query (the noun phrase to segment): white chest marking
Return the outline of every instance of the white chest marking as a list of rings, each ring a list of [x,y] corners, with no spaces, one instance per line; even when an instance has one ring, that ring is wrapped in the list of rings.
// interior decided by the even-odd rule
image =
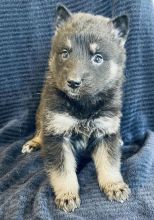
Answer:
[[[120,119],[118,116],[110,117],[100,117],[94,120],[94,128],[93,125],[90,129],[90,125],[87,121],[87,123],[83,123],[82,119],[81,122],[67,113],[64,113],[62,114],[49,111],[48,111],[46,116],[47,122],[46,120],[46,125],[45,130],[47,134],[53,133],[56,134],[61,134],[69,132],[74,129],[77,133],[80,132],[84,134],[87,129],[88,129],[90,135],[90,130],[92,131],[96,129],[102,130],[103,133],[108,134],[112,134],[117,132],[120,126]],[[81,131],[80,128],[80,124],[84,124],[83,129]]]
[[[69,132],[71,130],[77,125],[78,121],[77,119],[71,116],[67,113],[64,113],[62,114],[49,111],[48,111],[46,116],[47,120],[46,131],[47,133],[51,133],[51,132],[55,134],[62,134],[66,132]]]
[[[112,117],[100,117],[94,120],[94,122],[97,128],[101,130],[107,134],[112,134],[117,132],[120,126],[120,118],[116,116]]]

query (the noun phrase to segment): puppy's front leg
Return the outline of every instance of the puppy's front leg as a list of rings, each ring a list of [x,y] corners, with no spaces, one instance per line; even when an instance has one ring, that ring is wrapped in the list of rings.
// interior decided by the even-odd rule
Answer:
[[[46,166],[49,179],[55,193],[55,202],[58,208],[59,208],[67,212],[75,211],[74,210],[74,209],[80,206],[79,190],[79,186],[76,174],[76,162],[73,154],[71,149],[71,145],[68,140],[63,137],[63,135],[50,135],[44,137],[44,149]]]
[[[105,136],[103,141],[96,146],[96,148],[93,153],[93,159],[95,164],[98,177],[98,180],[100,188],[104,190],[105,193],[110,200],[116,200],[120,202],[122,202],[127,199],[130,193],[130,190],[126,183],[123,180],[120,170],[120,154],[119,143],[119,139],[118,135],[114,134],[110,135]]]

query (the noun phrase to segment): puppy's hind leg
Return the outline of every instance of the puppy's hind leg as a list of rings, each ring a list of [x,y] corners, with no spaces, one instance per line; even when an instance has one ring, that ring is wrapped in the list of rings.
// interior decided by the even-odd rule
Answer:
[[[22,148],[22,153],[30,153],[35,150],[37,150],[41,147],[42,143],[40,142],[42,142],[41,137],[41,131],[37,131],[39,132],[36,132],[35,136],[30,140],[25,143]]]
[[[41,101],[40,104],[36,113],[36,131],[34,137],[30,140],[25,143],[22,148],[22,153],[31,153],[32,151],[40,149],[40,148],[42,145],[42,133],[41,118],[40,116],[43,108]]]

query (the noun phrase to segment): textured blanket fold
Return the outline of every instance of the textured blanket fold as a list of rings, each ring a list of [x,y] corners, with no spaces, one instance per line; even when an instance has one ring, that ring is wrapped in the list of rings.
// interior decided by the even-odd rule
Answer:
[[[32,219],[49,220],[69,219],[74,220],[86,219],[91,220],[97,219],[109,220],[107,219],[126,220],[138,219],[141,220],[154,220],[154,214],[154,131],[154,30],[154,5],[152,0],[88,0],[77,1],[69,0],[60,1],[70,8],[73,12],[82,11],[112,17],[127,13],[130,19],[130,30],[126,47],[127,51],[126,80],[124,87],[124,93],[123,116],[121,126],[121,132],[125,145],[123,146],[122,171],[125,180],[130,186],[132,193],[130,199],[124,203],[112,202],[108,201],[103,192],[100,192],[93,163],[89,163],[82,169],[78,175],[80,185],[81,203],[81,207],[73,213],[68,214],[55,208],[54,201],[54,196],[45,172],[42,159],[39,151],[26,155],[21,155],[21,146],[33,135],[35,128],[35,114],[39,102],[41,90],[45,76],[51,44],[51,40],[54,30],[54,20],[55,8],[58,1],[54,0],[1,0],[0,5],[0,219],[5,220],[28,220]]]

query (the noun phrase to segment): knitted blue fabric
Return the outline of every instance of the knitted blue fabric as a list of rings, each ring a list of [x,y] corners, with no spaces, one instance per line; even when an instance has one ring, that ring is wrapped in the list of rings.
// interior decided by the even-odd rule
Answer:
[[[21,155],[21,147],[29,137],[31,137],[35,129],[35,114],[38,104],[47,66],[49,53],[51,44],[51,38],[54,32],[55,10],[56,5],[59,1],[53,0],[1,0],[0,5],[0,219],[5,220],[28,220],[32,219],[43,220],[67,220],[69,219],[74,220],[78,219],[99,220],[137,220],[154,220],[154,152],[153,148],[154,142],[154,33],[154,4],[152,0],[80,0],[76,1],[72,0],[63,0],[61,2],[67,6],[74,12],[81,11],[113,17],[123,14],[128,14],[130,21],[130,30],[126,46],[127,51],[126,80],[124,87],[123,117],[121,127],[121,131],[124,142],[122,162],[122,173],[126,182],[130,185],[132,192],[130,199],[123,204],[116,202],[111,202],[107,200],[103,192],[100,192],[98,185],[94,166],[92,162],[88,163],[84,169],[78,174],[80,185],[81,205],[80,209],[76,209],[74,213],[67,214],[57,209],[54,204],[54,197],[44,170],[40,152],[34,152],[28,155]]]

